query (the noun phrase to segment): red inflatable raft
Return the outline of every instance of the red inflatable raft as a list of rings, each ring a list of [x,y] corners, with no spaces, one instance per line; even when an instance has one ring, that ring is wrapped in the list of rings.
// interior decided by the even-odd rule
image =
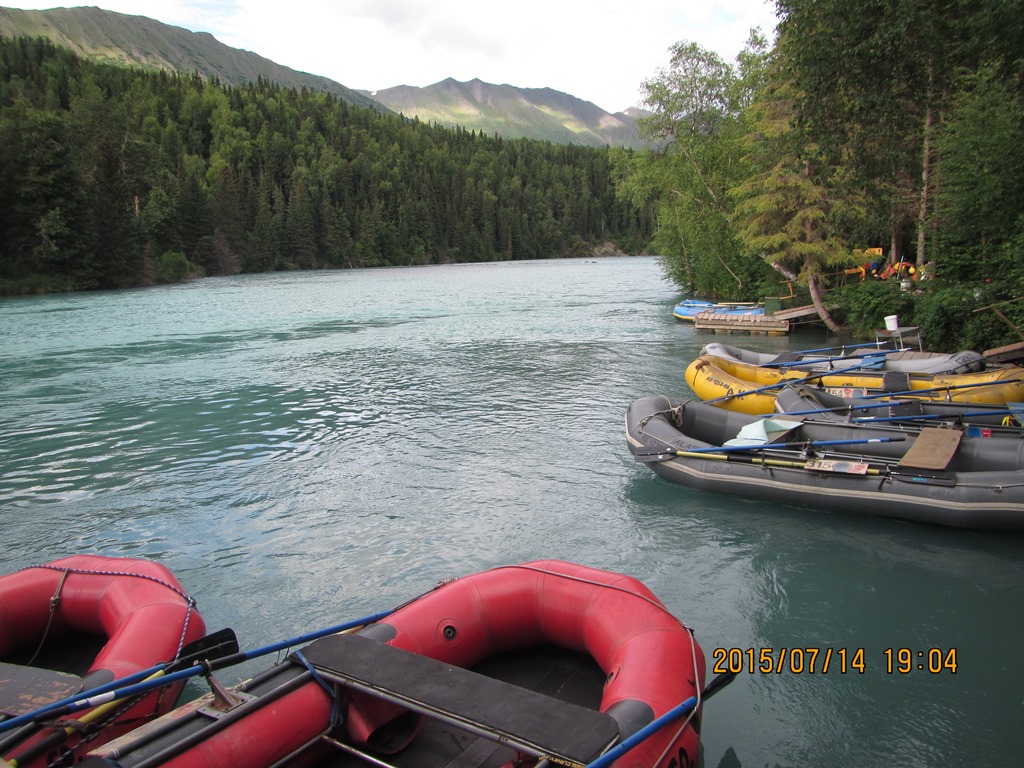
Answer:
[[[304,765],[427,768],[452,764],[487,766],[571,765],[584,766],[624,739],[694,696],[698,705],[615,760],[615,768],[680,768],[698,764],[700,707],[705,658],[693,635],[640,581],[623,575],[550,560],[498,568],[448,582],[358,632],[328,635],[235,690],[239,700],[225,703],[222,696],[205,696],[94,752],[88,768],[160,765],[169,768],[219,768]]]
[[[65,697],[172,661],[184,645],[205,634],[205,625],[193,602],[165,566],[146,560],[77,555],[0,577],[0,710],[6,718],[20,716]],[[144,696],[141,700],[105,707],[39,727],[35,725],[0,735],[0,754],[18,768],[78,762],[83,753],[174,707],[183,682]]]

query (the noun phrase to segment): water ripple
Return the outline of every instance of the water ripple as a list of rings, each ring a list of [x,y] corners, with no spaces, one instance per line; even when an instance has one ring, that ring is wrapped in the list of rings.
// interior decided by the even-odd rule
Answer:
[[[679,295],[663,281],[656,259],[610,259],[589,265],[575,260],[235,276],[145,290],[0,300],[0,522],[5,530],[4,563],[11,569],[81,551],[154,557],[166,563],[198,600],[209,627],[232,626],[246,649],[396,605],[449,577],[528,558],[559,557],[631,573],[641,579],[695,630],[711,666],[713,648],[865,647],[866,674],[745,674],[705,707],[701,736],[708,766],[1011,765],[1024,746],[1018,723],[1021,684],[1016,645],[1024,626],[1015,605],[1024,589],[1020,541],[716,496],[671,485],[634,462],[625,449],[622,417],[631,399],[657,393],[686,394],[681,373],[706,339],[670,316]],[[880,649],[896,645],[960,648],[962,668],[954,675],[886,675]],[[802,339],[747,339],[752,348],[788,349]],[[829,346],[815,336],[804,347]]]

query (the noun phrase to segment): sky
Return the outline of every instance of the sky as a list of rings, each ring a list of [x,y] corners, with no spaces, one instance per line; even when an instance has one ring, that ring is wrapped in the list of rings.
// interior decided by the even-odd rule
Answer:
[[[640,85],[669,65],[669,48],[678,42],[695,42],[733,63],[754,27],[759,27],[772,42],[776,23],[773,0],[641,0],[636,5],[623,0],[510,0],[496,3],[485,0],[93,0],[84,4],[118,12],[145,16],[194,31],[208,32],[226,45],[251,51],[290,68],[327,77],[351,88],[372,91],[400,85],[427,86],[449,77],[459,81],[478,80],[527,88],[553,88],[593,103],[612,113],[640,104]],[[55,8],[54,0],[39,2],[0,1],[0,6],[28,9]]]

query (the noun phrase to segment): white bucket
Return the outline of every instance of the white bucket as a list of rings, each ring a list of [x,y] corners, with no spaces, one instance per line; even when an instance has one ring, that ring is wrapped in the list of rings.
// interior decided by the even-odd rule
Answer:
[[[890,315],[884,317],[886,329],[889,331],[895,331],[899,328],[897,315]]]

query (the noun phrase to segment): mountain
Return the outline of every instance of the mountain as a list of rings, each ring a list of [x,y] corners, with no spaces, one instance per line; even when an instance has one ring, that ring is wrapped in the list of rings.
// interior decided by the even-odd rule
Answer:
[[[190,31],[141,16],[121,14],[92,7],[58,8],[41,11],[0,8],[0,35],[11,38],[16,36],[45,37],[57,45],[68,48],[84,57],[109,63],[148,69],[162,69],[186,73],[198,72],[205,78],[218,78],[222,84],[237,85],[263,78],[287,87],[328,92],[358,106],[387,111],[379,103],[363,94],[327,78],[290,69],[254,53],[226,46],[208,33]]]
[[[449,79],[424,88],[400,86],[372,93],[352,89],[327,78],[294,70],[253,53],[225,45],[208,33],[191,31],[142,16],[122,14],[93,7],[61,8],[37,11],[0,7],[0,36],[41,36],[84,57],[107,63],[188,73],[197,72],[205,78],[217,78],[222,84],[237,85],[263,78],[286,87],[325,91],[359,106],[402,113],[407,117],[509,138],[533,138],[563,145],[643,147],[637,134],[636,119],[643,111],[633,109],[613,115],[582,99],[547,88],[520,88],[509,85],[494,85],[475,80],[464,83]]]
[[[366,94],[392,110],[423,121],[462,127],[487,134],[496,134],[508,138],[529,138],[545,140],[553,143],[598,146],[611,145],[637,148],[644,145],[637,134],[636,118],[643,115],[642,110],[633,109],[626,113],[609,114],[590,102],[549,88],[521,88],[509,85],[494,85],[475,79],[468,82],[459,82],[450,78],[426,87],[399,86]]]

